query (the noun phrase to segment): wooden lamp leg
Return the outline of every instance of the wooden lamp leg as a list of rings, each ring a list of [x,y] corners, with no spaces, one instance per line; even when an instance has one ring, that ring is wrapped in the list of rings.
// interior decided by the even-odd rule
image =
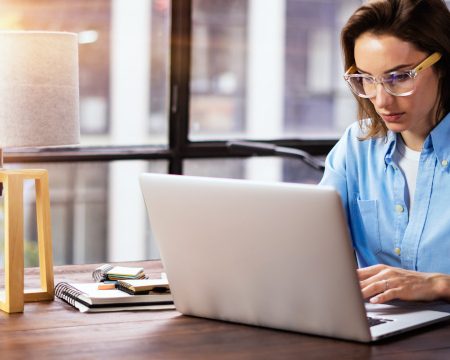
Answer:
[[[48,185],[48,174],[46,170],[1,170],[0,179],[4,186],[5,222],[5,288],[4,301],[0,300],[0,310],[10,313],[23,312],[25,302],[53,300],[54,296],[54,286],[52,252],[50,216],[50,203]],[[39,260],[41,289],[35,290],[24,290],[24,257],[23,214],[23,183],[25,179],[34,179],[36,190],[36,205]]]
[[[0,301],[0,309],[8,313],[23,312],[24,306],[24,250],[23,227],[23,179],[20,174],[12,173],[6,174],[2,170],[1,179],[3,184],[4,204],[5,248],[5,292],[4,301]]]

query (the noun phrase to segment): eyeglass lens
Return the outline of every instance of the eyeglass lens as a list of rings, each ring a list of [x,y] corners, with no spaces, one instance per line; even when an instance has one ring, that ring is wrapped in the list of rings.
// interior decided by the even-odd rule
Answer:
[[[398,72],[385,75],[379,81],[370,76],[364,75],[349,76],[348,81],[354,92],[358,95],[366,97],[374,97],[376,94],[376,88],[378,83],[382,83],[385,90],[392,95],[401,96],[405,96],[411,94],[414,89],[414,78],[409,73]]]

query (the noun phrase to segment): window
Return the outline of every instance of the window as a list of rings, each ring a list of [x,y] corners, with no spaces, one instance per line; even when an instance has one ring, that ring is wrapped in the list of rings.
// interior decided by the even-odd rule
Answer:
[[[275,157],[248,157],[253,151],[230,151],[226,141],[234,139],[262,140],[303,149],[319,156],[325,156],[344,128],[354,117],[349,93],[344,87],[337,37],[338,30],[349,14],[361,2],[356,0],[171,0],[38,0],[2,0],[0,4],[0,29],[13,29],[73,31],[79,34],[81,147],[59,149],[5,149],[6,167],[41,167],[49,169],[55,264],[140,260],[160,256],[152,240],[137,180],[138,174],[145,171],[179,173],[196,175],[316,183],[322,174],[311,170],[300,161]],[[36,251],[33,218],[33,195],[27,197],[27,264],[34,264]]]
[[[267,1],[247,0],[193,0],[192,5],[192,57],[190,91],[190,117],[189,138],[192,142],[225,139],[283,140],[294,139],[336,139],[355,118],[356,106],[342,78],[343,70],[339,45],[339,31],[350,14],[361,2],[357,0],[271,0]],[[229,170],[226,176],[281,181],[317,182],[322,175],[314,171],[300,171],[304,166],[298,161],[297,167],[294,160],[252,158],[232,166],[233,161],[227,162]],[[186,171],[191,174],[215,174],[215,160],[191,162],[186,162]],[[200,164],[210,170],[200,168]]]
[[[354,118],[354,103],[342,79],[343,70],[339,46],[339,31],[351,12],[361,2],[354,0],[289,0],[283,1],[231,0],[226,2],[218,0],[194,0],[192,20],[192,65],[190,117],[190,140],[234,138],[270,139],[283,138],[337,138]]]

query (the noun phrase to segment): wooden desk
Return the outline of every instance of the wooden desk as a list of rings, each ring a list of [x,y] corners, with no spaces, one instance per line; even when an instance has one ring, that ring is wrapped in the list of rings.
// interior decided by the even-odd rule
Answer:
[[[184,316],[176,311],[138,312],[83,314],[58,299],[53,302],[26,304],[24,313],[9,315],[0,312],[0,359],[175,359],[368,359],[450,359],[450,321],[412,332],[375,345],[369,345],[222,322]],[[91,272],[97,265],[55,267],[55,281],[85,282],[91,280]],[[139,263],[130,263],[134,266],[144,266],[147,273],[161,272],[161,263],[156,261]],[[27,269],[27,285],[37,282],[37,269]]]

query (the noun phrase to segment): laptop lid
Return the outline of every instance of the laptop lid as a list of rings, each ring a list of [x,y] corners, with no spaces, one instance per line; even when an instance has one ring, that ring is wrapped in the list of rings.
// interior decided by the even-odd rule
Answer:
[[[140,181],[152,228],[170,284],[177,310],[184,314],[247,324],[366,342],[386,336],[383,326],[392,326],[392,322],[376,326],[375,337],[371,334],[356,272],[356,266],[343,208],[338,193],[332,188],[301,184],[257,182],[252,181],[153,174],[142,174]],[[399,332],[400,323],[395,322],[393,332]],[[416,322],[407,322],[408,327],[417,326]],[[376,309],[371,310],[377,316]]]
[[[170,284],[177,309],[184,314],[322,335],[367,341],[370,337],[355,270],[354,260],[339,196],[332,188],[283,183],[264,183],[236,180],[148,174],[143,174],[140,180],[153,231]]]

